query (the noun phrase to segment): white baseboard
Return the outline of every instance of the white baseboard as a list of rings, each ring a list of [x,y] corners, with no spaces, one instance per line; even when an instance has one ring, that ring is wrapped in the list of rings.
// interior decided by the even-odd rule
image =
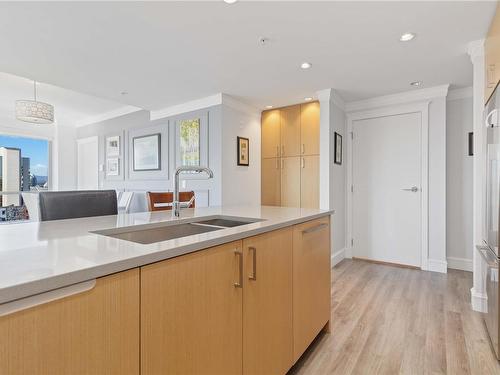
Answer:
[[[448,257],[447,260],[448,264],[447,266],[448,268],[460,270],[472,272],[473,270],[473,263],[472,259],[453,257]]]
[[[470,289],[471,295],[471,305],[473,310],[476,311],[484,313],[488,312],[487,311],[487,295],[484,293],[476,293],[474,287]]]
[[[428,271],[444,273],[447,273],[447,262],[445,261],[433,259],[428,259],[428,263],[427,268]]]
[[[331,259],[331,266],[333,267],[340,262],[345,258],[345,248],[342,249],[332,254]]]

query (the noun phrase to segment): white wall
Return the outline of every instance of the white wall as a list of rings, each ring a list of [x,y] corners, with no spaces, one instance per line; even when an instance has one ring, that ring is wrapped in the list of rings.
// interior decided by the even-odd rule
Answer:
[[[346,246],[346,172],[345,145],[347,140],[346,127],[346,116],[344,110],[337,104],[331,101],[330,106],[330,113],[332,119],[330,137],[330,142],[332,151],[330,161],[330,196],[331,208],[335,209],[335,213],[332,217],[332,232],[333,254],[337,253],[344,250]],[[334,163],[333,155],[334,135],[335,131],[342,136],[344,149],[343,150],[343,161],[341,166]]]
[[[260,156],[261,152],[261,134],[260,113],[238,108],[222,103],[222,129],[221,133],[222,139],[222,203],[224,206],[239,205],[260,205],[261,199],[261,160]],[[249,152],[249,166],[237,166],[237,136],[249,138],[250,147]]]
[[[473,227],[472,219],[473,215],[473,157],[468,155],[468,133],[473,131],[473,113],[472,88],[463,90],[450,91],[447,102],[446,121],[447,130],[446,135],[446,174],[447,196],[446,205],[447,231],[446,238],[448,267],[465,270],[472,271]]]

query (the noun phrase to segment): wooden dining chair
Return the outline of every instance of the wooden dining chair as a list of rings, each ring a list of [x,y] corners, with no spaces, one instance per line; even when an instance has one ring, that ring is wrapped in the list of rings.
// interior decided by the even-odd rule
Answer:
[[[173,192],[147,192],[148,204],[149,211],[153,211],[172,210]],[[194,208],[195,204],[194,195],[195,197],[194,191],[186,191],[182,192],[179,192],[179,199],[181,203],[187,203],[191,202],[188,208]]]

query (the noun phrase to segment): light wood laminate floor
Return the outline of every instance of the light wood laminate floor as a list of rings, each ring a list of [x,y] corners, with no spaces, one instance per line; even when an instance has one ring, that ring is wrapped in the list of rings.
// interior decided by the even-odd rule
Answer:
[[[486,331],[480,314],[470,309],[470,289],[472,285],[472,273],[450,269],[447,275],[371,263],[359,260],[345,260],[332,269],[332,318],[331,334],[321,333],[289,374],[482,374],[500,374],[500,366],[491,349]]]

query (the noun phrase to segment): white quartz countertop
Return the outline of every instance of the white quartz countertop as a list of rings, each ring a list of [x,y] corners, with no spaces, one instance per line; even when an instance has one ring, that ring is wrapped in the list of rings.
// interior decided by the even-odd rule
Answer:
[[[6,225],[0,225],[0,304],[125,270],[236,240],[332,214],[334,211],[263,206],[253,207],[219,207],[184,209],[180,218],[172,218],[170,211],[137,213],[44,222],[15,223]],[[151,244],[141,244],[92,233],[92,231],[156,223],[178,221],[189,221],[194,218],[220,216],[219,215],[259,219],[263,221]]]

